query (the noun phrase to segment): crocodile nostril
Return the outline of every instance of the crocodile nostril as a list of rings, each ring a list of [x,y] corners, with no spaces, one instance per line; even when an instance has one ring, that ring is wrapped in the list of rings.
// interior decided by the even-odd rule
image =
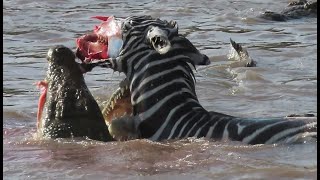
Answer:
[[[67,48],[65,46],[59,45],[60,46],[56,46],[55,51],[58,52],[62,52],[66,50]]]
[[[48,51],[47,56],[47,60],[50,61],[55,61],[57,62],[59,60],[66,59],[70,59],[74,60],[75,56],[71,49],[68,48],[68,47],[61,45],[56,45],[58,46],[51,47]]]

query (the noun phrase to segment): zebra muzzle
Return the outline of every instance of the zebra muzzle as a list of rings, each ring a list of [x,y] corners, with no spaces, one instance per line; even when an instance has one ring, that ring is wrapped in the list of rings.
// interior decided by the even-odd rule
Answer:
[[[155,50],[160,54],[164,54],[168,52],[170,50],[171,46],[171,44],[168,37],[166,32],[158,27],[151,27],[147,34],[147,38],[150,43]]]

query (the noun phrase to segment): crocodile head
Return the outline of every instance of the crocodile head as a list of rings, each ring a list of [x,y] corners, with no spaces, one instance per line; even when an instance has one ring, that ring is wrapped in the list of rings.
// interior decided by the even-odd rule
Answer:
[[[112,139],[109,133],[107,125],[105,124],[103,116],[97,103],[93,97],[85,83],[84,77],[80,67],[76,61],[74,53],[67,47],[59,45],[49,49],[47,56],[47,59],[49,64],[45,80],[37,84],[42,87],[42,94],[39,101],[38,122],[38,129],[41,134],[46,137],[57,138],[82,137],[87,137],[91,139],[105,141],[111,141]]]

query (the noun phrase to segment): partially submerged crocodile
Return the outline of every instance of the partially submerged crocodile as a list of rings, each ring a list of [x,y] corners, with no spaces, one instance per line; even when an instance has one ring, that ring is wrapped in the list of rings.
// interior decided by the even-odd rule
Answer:
[[[287,7],[282,11],[278,13],[278,12],[267,11],[265,12],[261,15],[259,17],[270,20],[275,21],[286,21],[292,19],[297,19],[305,17],[317,17],[317,1],[312,2],[305,0],[297,0],[299,1],[294,1],[289,3]]]
[[[49,64],[45,80],[38,83],[43,89],[39,104],[38,119],[38,131],[45,137],[56,138],[87,137],[94,140],[107,141],[113,140],[109,133],[108,128],[104,121],[103,115],[102,115],[98,105],[86,85],[84,80],[83,73],[80,66],[76,62],[74,53],[69,48],[62,46],[56,46],[49,49],[47,59]]]

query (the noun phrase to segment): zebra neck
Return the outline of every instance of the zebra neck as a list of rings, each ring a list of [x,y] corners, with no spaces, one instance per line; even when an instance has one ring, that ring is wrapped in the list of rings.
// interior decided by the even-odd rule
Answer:
[[[172,139],[185,136],[185,135],[189,135],[194,134],[196,129],[192,129],[191,126],[196,127],[197,122],[204,120],[209,117],[209,113],[198,103],[194,102],[196,101],[189,100],[184,103],[179,105],[169,111],[168,115],[161,123],[150,138],[151,140],[155,140]]]
[[[209,112],[203,108],[200,104],[196,105],[193,105],[194,107],[181,108],[181,105],[171,110],[167,118],[150,138],[152,140],[157,141],[165,139],[175,139],[189,137],[205,137],[213,130],[208,128],[208,124],[214,124],[222,119],[229,120],[233,119],[234,117],[220,113],[214,112]]]
[[[147,130],[141,133],[144,138],[148,138],[152,136],[156,133],[162,133],[159,131],[168,131],[165,129],[171,129],[174,123],[179,120],[179,118],[187,114],[189,115],[194,114],[199,114],[200,111],[203,114],[208,112],[200,106],[197,100],[189,98],[183,97],[180,98],[167,96],[167,98],[160,99],[159,103],[151,107],[147,106],[149,107],[146,111],[140,112],[135,115],[138,116],[140,129]],[[167,100],[170,99],[172,100]]]

